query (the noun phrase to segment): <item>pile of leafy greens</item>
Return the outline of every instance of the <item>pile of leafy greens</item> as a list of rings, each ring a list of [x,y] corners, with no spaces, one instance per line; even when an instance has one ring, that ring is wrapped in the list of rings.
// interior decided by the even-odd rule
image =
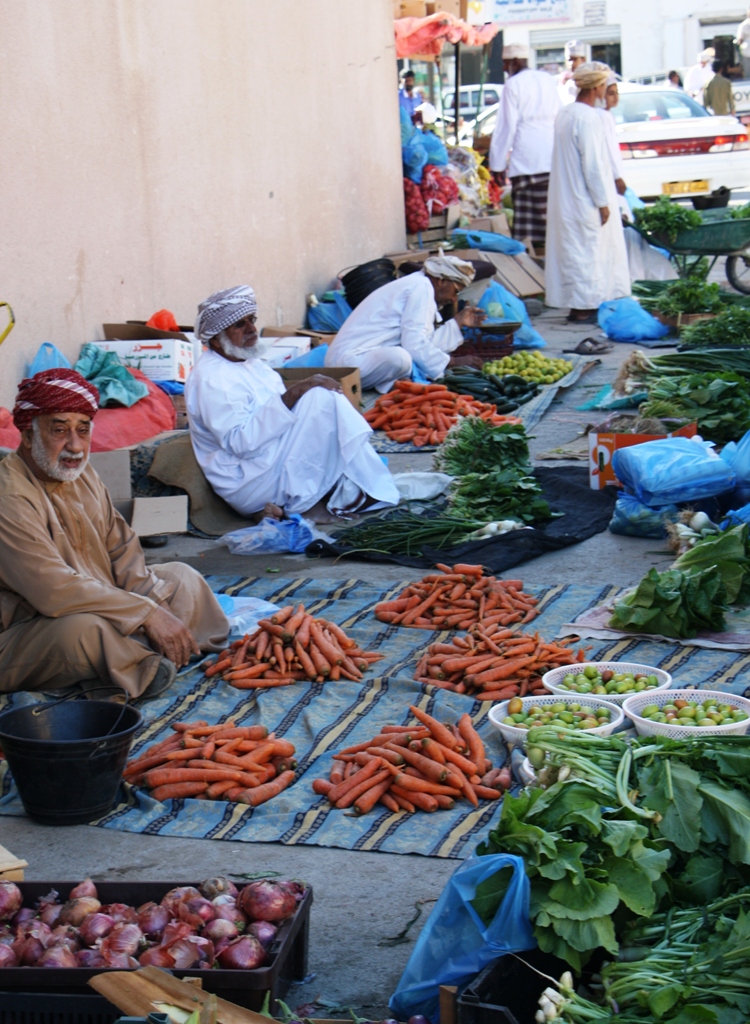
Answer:
[[[511,468],[482,473],[474,472],[461,475],[451,485],[449,497],[449,509],[455,515],[491,522],[512,519],[526,523],[530,523],[549,519],[558,514],[551,511],[548,503],[541,495],[541,488],[529,468]]]
[[[696,573],[715,567],[721,576],[725,588],[727,604],[745,605],[750,603],[750,557],[748,557],[748,524],[742,524],[716,534],[705,536],[677,558],[672,568],[688,573]]]
[[[523,425],[508,424],[494,425],[478,417],[467,417],[462,419],[452,428],[435,457],[436,467],[453,476],[514,468],[521,468],[531,473],[528,439]]]
[[[634,215],[637,226],[643,231],[673,243],[682,231],[694,229],[701,226],[703,221],[700,215],[695,211],[676,203],[672,203],[668,197],[662,196],[651,206],[636,209]]]
[[[721,290],[718,284],[704,282],[694,276],[670,282],[656,299],[641,300],[641,304],[646,308],[658,311],[666,316],[673,317],[683,314],[719,313],[725,308],[721,295]]]
[[[729,346],[750,346],[750,309],[740,305],[731,305],[713,319],[699,321],[686,328],[681,335],[681,348],[725,348]]]
[[[617,603],[609,623],[609,627],[630,632],[640,632],[677,638],[694,638],[699,631],[722,632],[726,626],[724,614],[727,607],[727,591],[720,571],[714,566],[701,570],[687,573],[674,568],[661,573],[652,568],[634,590]]]
[[[656,378],[648,384],[648,400],[639,407],[639,413],[642,417],[680,420],[686,423],[696,421],[699,431],[704,438],[719,443],[726,443],[743,435],[750,427],[750,387],[744,377],[734,372],[705,372],[686,376]]]
[[[528,744],[541,755],[555,780],[548,786],[505,796],[499,821],[477,854],[506,853],[522,856],[531,885],[530,915],[539,947],[562,958],[578,972],[597,949],[613,962],[602,969],[602,1007],[574,998],[559,1019],[577,1023],[615,1015],[624,1021],[673,1021],[680,1024],[744,1024],[750,1014],[750,890],[745,887],[750,879],[750,742],[743,736],[707,736],[674,741],[665,737],[640,737],[629,743],[615,737],[596,737],[545,727],[530,730]],[[494,891],[484,910],[497,906],[502,893]]]

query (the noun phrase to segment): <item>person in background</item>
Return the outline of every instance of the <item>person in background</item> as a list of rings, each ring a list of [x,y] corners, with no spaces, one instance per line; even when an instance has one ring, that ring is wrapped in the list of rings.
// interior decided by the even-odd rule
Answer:
[[[280,375],[261,359],[270,342],[258,336],[256,326],[257,304],[253,290],[246,285],[215,292],[199,305],[195,333],[208,347],[187,379],[185,394],[192,445],[197,461],[215,492],[242,515],[252,515],[267,506],[276,505],[278,519],[282,513],[309,513],[318,521],[331,521],[329,517],[398,504],[399,494],[387,468],[367,440],[372,430],[332,378],[319,373],[286,388]]]
[[[712,46],[703,50],[698,56],[698,63],[689,68],[685,79],[685,91],[700,103],[703,103],[703,91],[713,77],[714,73],[711,64],[715,57],[715,51]]]
[[[569,321],[580,323],[594,322],[600,303],[631,294],[630,279],[621,219],[617,214],[618,201],[602,118],[595,108],[597,101],[603,101],[611,71],[607,65],[591,61],[576,68],[575,82],[579,91],[576,102],[563,107],[556,120],[549,193],[545,270],[546,282],[546,303],[553,307],[570,307]]]
[[[667,79],[667,84],[669,88],[683,90],[683,83],[679,74],[675,69],[669,72]]]
[[[714,75],[703,90],[703,106],[717,116],[735,114],[735,107],[732,84],[726,76],[726,65],[719,60],[715,60],[712,65]]]
[[[137,700],[158,697],[173,683],[177,670],[201,652],[223,649],[230,626],[208,584],[197,571],[181,562],[147,566],[137,535],[113,507],[108,491],[88,461],[99,396],[97,389],[73,369],[45,370],[20,383],[12,418],[21,435],[20,448],[0,461],[0,691],[54,691],[62,696],[85,693],[105,699],[113,685]]]
[[[506,77],[489,151],[488,164],[498,186],[505,186],[509,176],[512,189],[514,211],[512,231],[517,240],[530,238],[536,249],[544,246],[546,231],[547,199],[554,133],[554,125],[561,103],[554,77],[545,72],[528,69],[529,47],[518,44],[503,46],[503,64]]]
[[[328,350],[325,361],[326,366],[359,366],[363,389],[375,388],[382,393],[389,391],[396,380],[410,377],[415,366],[425,377],[434,379],[441,376],[450,362],[450,354],[464,342],[461,327],[480,326],[485,316],[484,311],[468,306],[447,322],[437,325],[439,307],[454,303],[460,290],[470,285],[475,272],[471,264],[452,256],[442,256],[428,258],[420,271],[385,284],[368,295],[347,318]]]
[[[567,68],[557,79],[561,102],[567,104],[574,102],[577,94],[577,90],[574,79],[574,71],[586,61],[587,52],[585,43],[570,39],[565,45],[564,51]]]
[[[747,16],[738,27],[736,39],[734,41],[739,50],[742,66],[742,76],[745,80],[750,79],[750,7],[747,11]]]
[[[595,109],[601,118],[607,143],[616,190],[619,196],[624,196],[627,187],[624,178],[624,167],[617,135],[614,115],[610,112],[619,104],[619,93],[617,79],[614,73],[610,72],[606,85],[606,90],[604,98],[605,106],[596,105]]]
[[[398,92],[399,103],[413,122],[418,107],[422,104],[423,100],[420,94],[415,91],[415,75],[410,69],[406,69],[401,76],[402,86]]]

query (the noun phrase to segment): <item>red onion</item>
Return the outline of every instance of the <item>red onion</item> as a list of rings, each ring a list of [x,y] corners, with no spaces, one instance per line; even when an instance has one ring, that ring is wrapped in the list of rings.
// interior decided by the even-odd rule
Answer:
[[[116,925],[106,938],[102,942],[101,949],[104,956],[108,953],[124,953],[131,956],[137,952],[143,939],[143,934],[138,926],[134,924],[121,923]]]
[[[217,919],[232,921],[240,931],[244,931],[247,923],[247,917],[239,907],[232,903],[219,906],[214,905],[217,913]]]
[[[89,914],[98,912],[101,908],[100,902],[95,897],[83,897],[71,900],[64,905],[58,919],[60,924],[68,924],[78,927]]]
[[[81,943],[78,937],[78,930],[71,926],[59,925],[53,930],[51,940],[48,948],[55,945],[63,945],[75,953],[81,949]]]
[[[86,946],[93,946],[97,940],[104,938],[112,931],[115,926],[115,922],[111,916],[100,912],[97,912],[86,917],[82,923],[79,930],[80,938]]]
[[[54,902],[50,902],[46,903],[42,906],[40,901],[40,917],[43,922],[50,927],[54,927],[58,921],[63,908],[62,904]]]
[[[195,933],[188,923],[180,921],[172,921],[165,928],[161,939],[160,946],[164,948],[168,948],[174,943],[179,940],[190,936]]]
[[[72,889],[69,895],[69,899],[75,899],[83,897],[89,897],[98,898],[98,893],[96,887],[92,881],[88,876],[84,881]]]
[[[22,905],[23,899],[21,891],[14,882],[0,882],[0,921],[12,919],[20,909]]]
[[[221,939],[232,939],[237,937],[239,933],[237,927],[234,922],[227,920],[218,918],[208,923],[203,927],[202,935],[210,939],[215,942]]]
[[[238,902],[242,910],[253,920],[275,921],[282,921],[292,916],[296,910],[296,898],[283,884],[267,880],[260,880],[248,884],[241,890]]]
[[[9,925],[3,924],[0,927],[0,944],[11,945],[15,942],[16,938],[15,933],[11,929]]]
[[[234,941],[233,939],[226,938],[220,939],[214,943],[215,954],[217,958],[219,953]]]
[[[297,880],[285,880],[279,883],[289,890],[294,896],[298,903],[303,899],[307,889],[305,884]]]
[[[206,898],[213,901],[218,896],[227,894],[236,898],[238,891],[236,885],[224,876],[218,876],[213,878],[208,879],[201,884],[200,889],[201,894]]]
[[[173,968],[175,965],[175,961],[169,951],[162,947],[156,946],[146,950],[139,958],[139,964],[142,966],[152,966],[160,968]]]
[[[183,886],[171,890],[161,899],[161,906],[168,910],[172,916],[176,916],[177,913],[176,906],[184,900],[196,897],[200,897],[200,893],[195,887],[189,886]]]
[[[264,948],[268,947],[274,939],[278,930],[277,926],[267,921],[257,921],[252,923],[248,926],[247,933],[252,935],[260,941]]]
[[[212,965],[214,961],[214,948],[212,943],[209,939],[194,935],[180,939],[169,947],[169,954],[173,957],[175,968],[181,970]]]
[[[217,910],[210,901],[202,897],[187,899],[177,904],[177,916],[182,920],[190,924],[195,928],[200,928],[206,923],[216,918],[217,914]]]
[[[18,961],[19,966],[34,966],[46,950],[43,944],[39,939],[32,937],[28,937],[18,941],[11,947]]]
[[[266,953],[261,944],[255,937],[247,935],[233,941],[220,952],[218,959],[221,967],[227,969],[253,970],[259,967],[266,961]]]
[[[17,929],[17,935],[19,939],[28,938],[33,938],[39,940],[45,949],[52,944],[52,929],[39,920],[35,919],[25,923]]]
[[[68,968],[77,967],[76,955],[64,945],[55,945],[47,949],[40,957],[35,966],[47,968]]]
[[[98,949],[87,949],[80,950],[75,954],[77,966],[88,968],[103,968],[108,966],[106,961]]]
[[[101,954],[105,962],[106,967],[121,969],[127,969],[133,967],[137,968],[139,965],[137,961],[132,958],[129,954],[123,952],[109,951],[105,952],[102,948]]]
[[[155,939],[160,937],[169,922],[170,918],[169,912],[163,907],[153,902],[149,902],[138,908],[137,923],[141,930],[148,938]]]
[[[114,903],[105,905],[100,908],[102,912],[112,917],[115,923],[136,923],[137,917],[136,911],[133,907],[126,904],[118,903]]]
[[[22,907],[15,915],[12,919],[11,926],[16,929],[20,926],[31,920],[36,919],[36,913],[33,909]]]
[[[18,962],[15,954],[12,948],[7,945],[0,944],[0,969],[18,966]]]

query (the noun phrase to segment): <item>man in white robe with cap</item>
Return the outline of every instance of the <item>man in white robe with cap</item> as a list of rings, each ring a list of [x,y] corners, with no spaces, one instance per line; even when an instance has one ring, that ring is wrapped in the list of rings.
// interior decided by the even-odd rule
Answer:
[[[528,65],[529,47],[521,44],[510,44],[503,47],[502,56],[506,77],[489,151],[489,166],[497,185],[504,186],[510,177],[513,200],[513,237],[522,241],[529,237],[538,251],[544,246],[546,226],[548,189],[553,144],[555,119],[561,105],[555,78],[546,72],[530,69]]]
[[[197,461],[215,492],[242,515],[250,516],[268,505],[277,505],[277,513],[309,513],[318,521],[326,521],[326,514],[339,515],[398,504],[399,495],[390,473],[369,443],[371,428],[345,397],[337,381],[319,373],[286,388],[280,375],[260,358],[269,345],[256,331],[257,304],[253,290],[246,285],[217,292],[200,304],[195,331],[207,348],[187,380],[185,393],[192,445]]]
[[[587,53],[586,44],[575,40],[570,40],[565,45],[564,52],[567,69],[557,77],[558,88],[561,102],[566,105],[574,102],[576,98],[578,89],[574,80],[574,74],[577,68],[586,62]]]
[[[444,323],[439,323],[438,308],[455,302],[459,291],[469,286],[475,274],[472,264],[451,256],[444,256],[441,250],[440,255],[426,259],[423,270],[400,278],[373,291],[357,306],[343,324],[326,355],[325,366],[351,366],[360,368],[363,389],[375,388],[382,393],[389,391],[397,380],[411,377],[414,366],[428,379],[441,377],[450,361],[450,356],[464,341],[460,328],[479,326],[485,318],[484,310],[469,306]]]
[[[601,115],[595,108],[597,100],[603,101],[611,71],[607,65],[597,62],[580,65],[574,74],[578,92],[577,102],[563,107],[557,117],[550,180],[545,269],[547,305],[554,307],[570,307],[569,321],[581,323],[595,322],[598,308],[603,302],[630,295],[631,291],[627,257],[611,160]]]
[[[703,91],[714,76],[712,64],[715,57],[715,51],[714,47],[708,47],[697,55],[697,63],[689,68],[685,77],[684,90],[701,104],[703,103]]]

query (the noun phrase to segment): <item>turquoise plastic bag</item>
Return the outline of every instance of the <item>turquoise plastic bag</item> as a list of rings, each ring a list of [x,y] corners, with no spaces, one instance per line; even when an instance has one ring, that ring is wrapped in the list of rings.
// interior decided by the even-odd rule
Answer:
[[[314,306],[309,306],[307,312],[307,325],[309,329],[326,333],[337,333],[350,314],[352,310],[343,293],[339,291],[333,291],[333,301],[321,302]]]
[[[525,246],[520,242],[508,236],[499,233],[479,231],[470,231],[466,229],[456,228],[452,233],[452,241],[458,248],[468,248],[501,253],[509,255],[515,255],[525,252]]]
[[[423,1014],[436,1023],[439,1019],[438,989],[441,984],[464,986],[491,961],[506,953],[527,950],[536,946],[529,918],[530,885],[521,857],[505,854],[481,856],[474,855],[461,864],[450,878],[417,941],[389,1006],[399,1020],[406,1020],[412,1015]],[[485,925],[471,904],[479,884],[508,866],[513,869],[513,875],[500,907],[491,923]]]
[[[667,536],[666,523],[676,521],[679,511],[675,504],[653,507],[645,505],[632,495],[620,491],[609,526],[610,532],[619,535],[659,539]]]
[[[736,480],[735,472],[726,462],[711,453],[712,445],[707,442],[698,442],[682,437],[674,437],[639,444],[617,450],[613,455],[612,466],[614,473],[628,491],[646,505],[652,506],[690,502],[719,495],[733,490]]]
[[[499,282],[492,281],[477,304],[487,313],[487,324],[495,324],[510,321],[521,322],[522,326],[516,331],[514,339],[514,348],[541,348],[546,347],[546,343],[542,336],[532,327],[528,312],[522,300],[503,287]]]
[[[101,407],[114,406],[130,407],[149,394],[148,386],[134,377],[122,363],[116,353],[103,350],[93,343],[86,343],[82,348],[80,357],[74,368],[84,377],[96,386],[99,391]]]
[[[621,341],[657,340],[669,334],[671,328],[657,320],[634,299],[629,296],[602,303],[598,311],[598,323],[609,339]]]
[[[31,377],[38,373],[48,369],[63,368],[71,368],[71,363],[53,343],[47,342],[43,342],[40,346],[32,362],[29,366],[27,372],[27,376]]]

